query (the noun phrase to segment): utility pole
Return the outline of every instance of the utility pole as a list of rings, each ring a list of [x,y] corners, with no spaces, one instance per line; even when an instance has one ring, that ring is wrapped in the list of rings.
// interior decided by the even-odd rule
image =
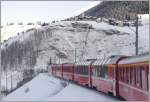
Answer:
[[[137,14],[135,26],[136,26],[136,41],[135,45],[136,49],[136,55],[138,55],[138,16]]]
[[[76,62],[76,47],[75,49],[75,64]]]
[[[84,55],[86,55],[86,49],[87,45],[88,41],[87,43],[88,39],[88,35],[90,31],[90,26],[89,26],[85,29],[87,29],[87,32],[85,36],[85,42],[83,43],[85,43],[83,47],[82,57],[83,59]]]

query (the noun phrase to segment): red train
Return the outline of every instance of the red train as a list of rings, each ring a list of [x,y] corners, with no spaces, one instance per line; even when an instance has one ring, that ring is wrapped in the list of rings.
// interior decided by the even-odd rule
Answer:
[[[148,84],[149,76],[149,54],[143,54],[145,55],[133,56],[113,56],[103,59],[96,59],[88,60],[81,62],[66,64],[51,65],[51,74],[54,76],[73,81],[81,85],[87,86],[106,93],[111,93],[115,96],[119,96],[129,101],[148,101],[149,99],[149,82]]]

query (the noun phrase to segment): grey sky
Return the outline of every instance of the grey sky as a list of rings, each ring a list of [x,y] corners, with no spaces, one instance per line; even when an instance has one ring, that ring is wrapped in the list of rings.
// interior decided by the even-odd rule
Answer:
[[[28,22],[43,21],[47,21],[58,20],[73,16],[77,15],[86,10],[100,3],[100,1],[2,1],[1,4],[1,8],[2,24],[6,24],[6,22]]]

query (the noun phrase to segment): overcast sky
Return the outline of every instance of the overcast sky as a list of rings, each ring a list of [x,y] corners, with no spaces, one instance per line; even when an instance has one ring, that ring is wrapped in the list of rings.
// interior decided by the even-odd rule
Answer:
[[[44,21],[50,22],[53,20],[60,20],[68,17],[75,16],[88,9],[100,3],[100,1],[2,1],[1,4],[1,13],[2,19],[1,17],[2,25],[7,23],[5,22],[27,22]]]

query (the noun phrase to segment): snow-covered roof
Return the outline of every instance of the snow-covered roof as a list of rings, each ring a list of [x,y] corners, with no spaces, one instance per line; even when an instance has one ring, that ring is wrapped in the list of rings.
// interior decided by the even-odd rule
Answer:
[[[56,67],[58,67],[62,65],[60,64],[54,64],[51,66]]]
[[[119,64],[126,64],[139,62],[150,61],[150,55],[148,54],[142,54],[144,55],[135,56],[131,56],[121,60],[120,62],[119,60]]]
[[[77,62],[76,65],[89,65],[93,63],[94,59],[92,60],[88,60]]]
[[[116,63],[120,57],[123,57],[121,55],[117,55],[115,56],[111,56],[106,58],[100,59],[99,59],[95,61],[94,62],[92,65],[103,65],[112,64],[116,64]]]
[[[63,66],[73,66],[74,63],[63,63]]]

